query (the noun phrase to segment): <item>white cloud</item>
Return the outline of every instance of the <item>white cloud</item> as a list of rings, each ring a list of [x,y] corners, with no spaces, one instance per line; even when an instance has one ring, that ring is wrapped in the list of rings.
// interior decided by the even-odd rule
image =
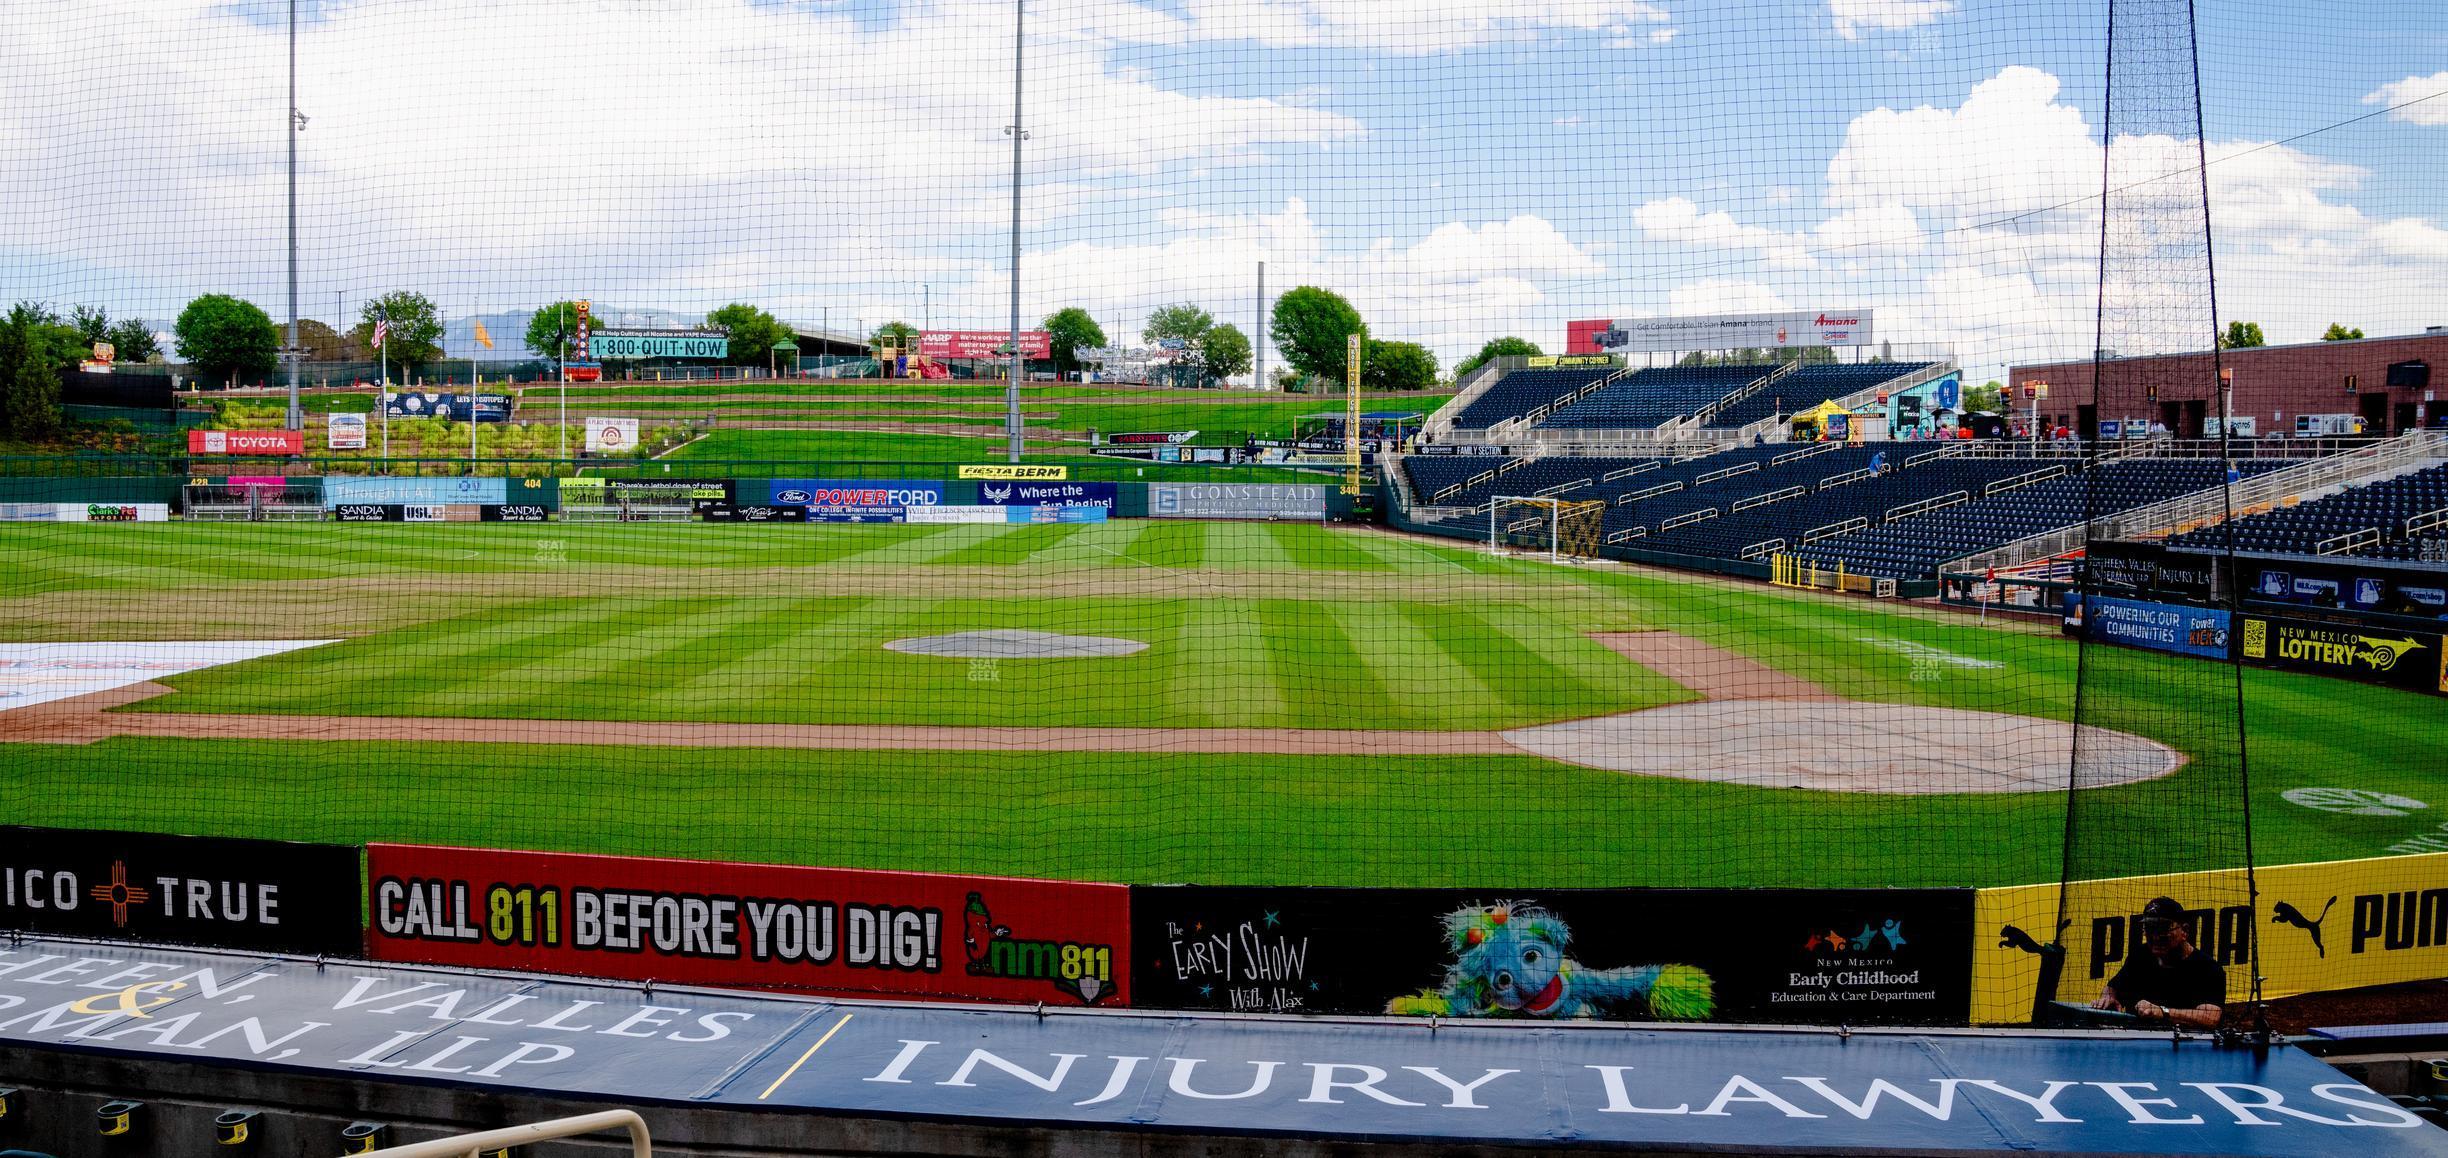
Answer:
[[[1672,19],[1666,8],[1640,0],[1519,0],[1495,6],[1480,0],[1185,0],[1181,8],[1186,20],[1177,34],[1187,38],[1253,40],[1270,47],[1332,47],[1365,49],[1404,55],[1426,55],[1492,43],[1531,41],[1555,33],[1609,36],[1611,45],[1663,44],[1672,38],[1672,29],[1657,27]]]
[[[2413,76],[2384,85],[2363,98],[2363,103],[2385,106],[2395,106],[2421,101],[2408,107],[2396,109],[2389,115],[2394,119],[2430,126],[2448,125],[2448,70],[2426,76]]]
[[[1829,0],[1829,12],[1839,35],[1848,40],[1859,39],[1864,31],[1894,31],[1932,23],[1957,7],[1955,0]]]
[[[1776,267],[1811,268],[1817,261],[1806,251],[1804,238],[1763,227],[1740,224],[1730,213],[1719,211],[1703,213],[1690,199],[1674,196],[1646,203],[1634,212],[1634,220],[1648,239],[1697,247],[1753,250]]]

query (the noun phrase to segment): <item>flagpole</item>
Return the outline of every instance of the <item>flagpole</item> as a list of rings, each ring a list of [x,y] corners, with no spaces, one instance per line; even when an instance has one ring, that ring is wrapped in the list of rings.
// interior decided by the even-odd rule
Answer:
[[[387,308],[384,317],[378,324],[378,330],[375,334],[375,343],[381,357],[381,380],[378,390],[378,407],[382,415],[384,472],[387,476],[391,470],[388,436],[389,382],[388,378],[386,334],[379,332],[379,328],[387,328]]]
[[[559,342],[559,407],[558,434],[559,444],[558,457],[566,462],[567,458],[566,391],[567,379],[566,368],[567,322],[565,301],[556,304]]]

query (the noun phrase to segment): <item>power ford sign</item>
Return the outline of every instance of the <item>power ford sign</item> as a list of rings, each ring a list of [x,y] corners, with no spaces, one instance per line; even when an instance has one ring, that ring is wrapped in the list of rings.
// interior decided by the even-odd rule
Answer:
[[[876,480],[777,479],[770,483],[770,501],[773,505],[878,510],[940,505],[944,500],[944,484],[934,481]]]

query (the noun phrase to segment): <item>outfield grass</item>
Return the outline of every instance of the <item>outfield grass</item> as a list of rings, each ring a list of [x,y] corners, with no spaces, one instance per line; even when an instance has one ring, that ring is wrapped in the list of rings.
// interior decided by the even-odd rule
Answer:
[[[2231,863],[2241,851],[2232,669],[2173,656],[2073,646],[2046,629],[1704,579],[1486,557],[1466,547],[1307,526],[1150,521],[1045,527],[293,526],[29,526],[0,528],[0,639],[344,638],[334,646],[173,678],[177,692],[140,710],[741,721],[1476,729],[1668,702],[1681,690],[1585,637],[1600,630],[1674,629],[1860,699],[2070,718],[2079,687],[2087,720],[2159,739],[2193,757],[2174,777],[2079,794],[2077,866],[2088,876]],[[1160,752],[889,752],[117,739],[86,746],[0,745],[0,815],[28,822],[351,840],[381,838],[715,858],[1154,881],[1422,884],[1997,884],[2054,879],[2063,864],[2064,796],[1878,796],[1730,786],[1602,772],[1529,757],[1167,755]],[[2375,855],[2437,822],[2311,811],[2282,798],[2290,787],[2355,787],[2448,801],[2438,699],[2309,676],[2243,672],[2256,854],[2265,863]],[[1143,638],[1150,650],[1127,660],[1005,660],[981,681],[967,662],[883,652],[890,637],[976,627],[1020,627]]]
[[[774,474],[770,464],[991,463],[1007,461],[1007,442],[1000,438],[889,432],[723,429],[686,444],[655,461],[663,463],[720,463],[732,473]],[[1166,464],[1080,454],[1081,445],[1030,440],[1022,462],[1070,465],[1078,477],[1143,481],[1227,481],[1249,483],[1317,483],[1334,481],[1330,475],[1267,466]],[[862,477],[878,477],[873,469],[862,471]],[[1060,448],[1072,453],[1046,453]]]

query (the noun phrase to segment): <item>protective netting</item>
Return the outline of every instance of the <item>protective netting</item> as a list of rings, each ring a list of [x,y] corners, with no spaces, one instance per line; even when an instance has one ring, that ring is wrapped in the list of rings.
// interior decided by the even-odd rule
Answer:
[[[2086,1002],[2139,947],[2142,903],[2175,896],[2242,1005],[2258,963],[2274,996],[2436,976],[2448,937],[2448,870],[2400,854],[2448,851],[2437,826],[2448,495],[2435,371],[2445,79],[2421,50],[2448,30],[2439,11],[1941,2],[1344,4],[371,3],[0,6],[0,298],[19,303],[0,344],[0,824],[1251,889],[1452,889],[1381,904],[1423,937],[1520,910],[1571,922],[1594,965],[1681,960],[1714,913],[1761,905],[1753,962],[1896,978],[1886,1005],[1757,998],[1715,963],[1720,1014],[1811,1020],[2021,1020],[2050,995]],[[1995,889],[1971,894],[1573,895],[1572,889]],[[1298,894],[1322,930],[1373,904]],[[2054,995],[2037,985],[2058,925],[2068,954]],[[1370,461],[1363,494],[1339,488],[1354,440]]]

